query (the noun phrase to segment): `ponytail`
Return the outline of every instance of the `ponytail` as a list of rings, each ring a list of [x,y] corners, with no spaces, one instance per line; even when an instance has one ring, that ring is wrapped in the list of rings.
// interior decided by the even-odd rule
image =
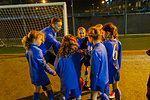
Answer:
[[[101,43],[102,41],[102,34],[103,30],[102,29],[98,29],[98,28],[92,26],[92,28],[91,26],[88,30],[88,35],[89,39],[92,38],[95,40],[100,40]]]
[[[24,36],[22,40],[22,44],[25,49],[27,49],[30,45],[31,44],[32,44],[34,39],[38,39],[40,35],[41,36],[43,37],[41,38],[43,42],[45,41],[45,37],[44,34],[38,31],[32,30],[34,31],[30,31],[27,36]]]
[[[28,48],[30,43],[29,42],[27,36],[24,36],[22,40],[22,44],[25,49],[27,49]]]

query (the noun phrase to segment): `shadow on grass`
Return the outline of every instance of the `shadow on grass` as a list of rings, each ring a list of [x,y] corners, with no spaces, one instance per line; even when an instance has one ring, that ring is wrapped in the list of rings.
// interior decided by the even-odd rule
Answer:
[[[44,92],[43,92],[39,94],[39,99],[42,100],[48,100],[48,98],[49,97],[45,96]],[[54,95],[55,100],[60,100],[60,98],[61,92],[59,91],[57,92],[55,92]],[[33,100],[33,95],[32,96],[24,97],[16,100]]]
[[[89,91],[82,91],[82,96],[92,93]]]
[[[54,99],[56,100],[60,100],[61,94],[61,92],[59,91],[57,92],[55,92],[54,95]],[[41,92],[39,96],[40,100],[48,100],[48,99],[47,95],[46,97],[43,91],[42,94]],[[32,96],[24,97],[16,100],[33,100],[33,95]],[[90,93],[90,91],[83,91],[82,96],[86,95]],[[70,97],[68,100],[72,100],[73,98]],[[89,98],[89,100],[90,100],[90,99]]]

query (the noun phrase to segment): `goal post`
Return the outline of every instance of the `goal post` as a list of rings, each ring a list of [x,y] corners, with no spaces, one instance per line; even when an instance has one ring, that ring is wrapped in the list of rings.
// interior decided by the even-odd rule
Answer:
[[[36,30],[39,31],[48,26],[48,20],[51,18],[57,17],[61,19],[62,19],[63,26],[62,24],[62,30],[56,35],[59,37],[61,37],[67,34],[68,34],[68,29],[67,12],[66,3],[64,2],[57,2],[53,3],[46,3],[28,4],[14,5],[10,5],[0,6],[0,47],[1,45],[10,46],[17,46],[21,47],[22,46],[21,41],[22,38],[26,35],[32,30]]]

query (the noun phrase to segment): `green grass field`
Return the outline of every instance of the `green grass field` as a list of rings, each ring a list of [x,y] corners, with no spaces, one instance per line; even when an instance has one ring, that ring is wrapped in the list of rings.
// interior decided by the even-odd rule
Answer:
[[[150,45],[150,35],[146,35],[148,36],[130,36],[132,37],[128,36],[124,37],[124,36],[119,37],[120,42],[121,40],[123,50],[146,50],[150,48],[149,43]],[[12,54],[21,53],[25,53],[25,52],[24,48],[20,47],[0,47],[0,54]],[[59,41],[61,41],[61,38],[58,38]]]
[[[122,95],[122,100],[146,100],[146,90],[147,90],[146,86],[149,74],[150,68],[150,57],[145,54],[146,50],[150,48],[149,43],[150,45],[150,36],[139,37],[137,36],[135,37],[121,37],[119,38],[122,43],[123,47],[122,65],[121,69],[121,73],[120,75],[121,79],[119,83],[119,86],[121,90]],[[33,92],[33,87],[31,84],[31,82],[29,74],[29,69],[27,61],[25,57],[25,51],[23,48],[9,47],[0,47],[0,85],[1,89],[0,94],[0,99],[3,100],[32,100]],[[49,77],[53,85],[53,89],[55,94],[55,100],[59,100],[60,90],[60,80],[58,76],[55,76],[49,75]],[[90,91],[83,91],[82,100],[90,100]],[[43,95],[43,91],[41,91],[40,98],[40,100],[48,100],[46,96]],[[84,71],[82,66],[82,70],[81,73],[83,78],[85,78],[84,75]],[[50,67],[54,68],[53,66]],[[90,72],[90,67],[89,70]]]

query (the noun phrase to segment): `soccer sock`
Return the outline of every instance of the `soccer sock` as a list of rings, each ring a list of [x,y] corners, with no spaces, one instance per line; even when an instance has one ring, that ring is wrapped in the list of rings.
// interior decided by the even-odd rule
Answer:
[[[53,90],[52,92],[52,90],[48,90],[47,92],[46,90],[49,100],[54,100]]]
[[[88,79],[88,75],[84,76],[86,77],[85,81],[85,85],[87,85]]]
[[[121,90],[120,92],[119,88],[118,88],[114,90],[115,94],[115,99],[117,100],[121,100]]]
[[[85,74],[86,75],[88,75],[88,71],[86,69]]]
[[[105,94],[108,96],[109,96],[109,88],[105,90]]]
[[[77,98],[75,99],[77,100],[82,100],[81,95]]]
[[[107,89],[105,89],[104,93],[109,97],[110,85],[108,85]]]
[[[105,100],[109,100],[108,96],[104,93],[103,92],[100,96]]]
[[[39,93],[38,92],[34,92],[33,100],[39,100]]]

